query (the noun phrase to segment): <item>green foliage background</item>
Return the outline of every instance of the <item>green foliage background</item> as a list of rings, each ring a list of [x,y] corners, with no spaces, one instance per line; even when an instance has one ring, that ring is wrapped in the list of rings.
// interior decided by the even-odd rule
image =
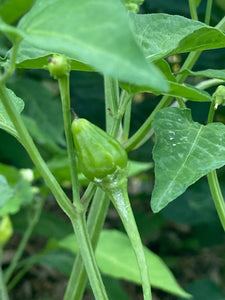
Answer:
[[[159,255],[170,268],[178,281],[188,292],[192,293],[194,300],[204,300],[208,299],[221,300],[225,299],[224,283],[225,279],[225,246],[224,235],[204,177],[188,188],[186,192],[157,214],[153,214],[150,209],[149,203],[154,183],[152,165],[142,169],[141,175],[136,171],[130,179],[130,192],[132,196],[132,204],[140,231],[146,246]],[[12,89],[16,95],[25,101],[25,108],[23,112],[23,117],[43,156],[61,184],[70,193],[67,161],[65,157],[65,147],[58,87],[47,71],[35,69],[23,69],[30,62],[24,62],[21,54],[18,61],[20,68],[8,83],[8,87]],[[34,169],[35,184],[47,199],[44,211],[34,231],[33,240],[37,240],[37,248],[45,253],[38,262],[42,266],[52,268],[57,273],[52,278],[59,281],[67,277],[71,269],[73,255],[63,243],[63,238],[71,233],[71,228],[68,222],[52,200],[42,182],[38,174]],[[12,189],[16,195],[17,209],[13,213],[12,219],[17,239],[23,233],[29,220],[29,205],[32,200],[32,187],[20,176],[19,168],[33,168],[32,164],[25,151],[15,139],[4,131],[0,129],[0,174],[6,176],[9,186],[6,196],[11,197]],[[99,73],[86,71],[71,71],[71,103],[77,114],[104,128],[105,123],[103,79]],[[159,97],[149,93],[143,93],[133,99],[131,132],[135,132],[148,116],[158,102]],[[156,12],[189,17],[188,1],[165,0],[146,0],[141,8],[141,13]],[[204,51],[194,68],[194,71],[209,69],[225,69],[225,54],[224,49]],[[119,280],[105,277],[105,282],[112,294],[110,299],[137,299],[140,292],[139,286],[132,290],[130,285]],[[200,102],[188,102],[187,105],[191,110],[194,121],[204,124],[207,119],[209,104]],[[152,151],[154,140],[150,140],[141,148],[129,154],[130,159],[146,162],[152,162]],[[223,1],[216,0],[213,10],[211,25],[215,25],[224,16],[225,10]],[[106,223],[107,228],[123,230],[119,220],[111,207]],[[11,15],[11,10],[3,5],[0,14],[9,22],[15,22],[21,15]],[[177,299],[179,298],[156,289],[154,293],[156,299],[162,300]],[[172,69],[179,68],[187,54],[175,55],[175,61],[169,62]],[[216,120],[225,122],[225,107],[220,107],[216,113]],[[195,84],[201,81],[206,75],[200,73],[198,77],[190,76],[188,80],[190,84]],[[1,36],[1,55],[10,47],[8,40]],[[205,1],[200,1],[198,9],[200,20],[204,19]],[[219,178],[225,193],[224,179],[225,175],[223,167],[219,172]],[[38,299],[48,296],[44,293],[36,292]],[[140,89],[146,82],[146,76],[140,80]],[[22,14],[29,7],[28,2],[21,12],[12,10]],[[168,53],[163,53],[162,57],[173,53],[173,47]],[[29,279],[28,275],[22,282],[23,287]],[[208,89],[207,93],[212,94],[214,89]],[[152,89],[157,89],[159,85],[155,83]],[[12,298],[18,293],[16,289],[12,294]],[[171,34],[171,43],[176,41]],[[10,251],[14,242],[7,247]],[[152,48],[146,46],[146,53]],[[197,95],[208,98],[207,94]],[[131,77],[130,81],[135,81],[136,77]],[[76,60],[73,65],[78,69]],[[18,97],[18,109],[21,109]],[[85,67],[81,63],[80,70]],[[120,75],[122,79],[124,75],[122,71]],[[0,205],[6,200],[2,198]],[[138,67],[142,65],[141,58]],[[120,66],[120,61],[114,71]],[[214,72],[211,77],[217,77]],[[49,54],[44,51],[43,56]],[[36,62],[41,64],[44,60]],[[37,37],[37,43],[41,42]],[[84,54],[83,60],[87,59]]]

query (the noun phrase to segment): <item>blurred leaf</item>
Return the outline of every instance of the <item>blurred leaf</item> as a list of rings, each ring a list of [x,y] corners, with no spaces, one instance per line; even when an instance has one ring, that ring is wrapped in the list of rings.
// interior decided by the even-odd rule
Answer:
[[[6,131],[10,134],[17,138],[19,141],[20,139],[17,132],[10,119],[1,101],[0,102],[0,128]],[[22,99],[16,96],[14,92],[12,90],[8,89],[7,90],[8,96],[12,102],[14,102],[15,105],[18,112],[21,113],[24,108],[24,103]]]
[[[61,103],[60,98],[56,97],[41,83],[37,81],[31,79],[21,78],[17,78],[9,83],[10,88],[12,88],[18,96],[19,95],[25,102],[25,107],[23,112],[25,124],[26,124],[28,129],[38,144],[46,149],[51,152],[56,153],[60,152],[61,150],[57,144],[65,145],[64,134],[64,129],[62,115]]]
[[[6,179],[3,175],[0,175],[0,195],[1,193],[0,202],[0,210],[8,200],[13,196],[14,192],[14,191],[9,185]]]
[[[31,6],[34,1],[35,0],[6,0],[0,7],[0,15],[4,21],[8,23],[12,23],[22,16]]]
[[[209,223],[211,224],[218,220],[218,216],[211,196],[207,181],[204,177],[198,181],[188,188],[184,194],[179,197],[169,205],[162,210],[162,215],[169,220],[178,223],[193,225],[204,223]]]
[[[208,279],[206,279],[202,278],[204,279],[199,279],[194,281],[190,284],[187,287],[187,289],[193,296],[192,300],[223,300],[225,299],[225,295],[220,287],[219,287],[213,282]],[[181,300],[180,297],[179,300]]]
[[[181,72],[178,72],[178,74],[183,74],[187,75],[198,76],[212,78],[218,79],[225,80],[225,70],[219,69],[221,70],[214,69],[210,69],[199,71],[193,71],[186,69]]]
[[[119,281],[111,277],[105,276],[103,278],[104,284],[106,288],[107,292],[108,295],[110,300],[130,300],[130,299],[122,285]]]
[[[146,171],[153,168],[154,164],[151,162],[143,162],[133,161],[129,160],[128,163],[128,176],[130,177]]]
[[[0,216],[3,216],[7,214],[14,214],[18,212],[20,210],[21,206],[27,205],[31,203],[33,199],[33,192],[29,182],[24,179],[20,173],[16,168],[1,164],[0,165],[0,174],[2,174],[7,180],[10,186],[10,187],[14,189],[14,193],[13,195],[5,204],[1,209],[0,214]]]
[[[71,272],[72,266],[75,258],[73,254],[70,252],[61,249],[59,250],[54,250],[42,255],[39,262],[40,263],[46,266],[57,269],[63,274],[69,277]]]
[[[54,136],[50,136],[47,132],[42,129],[43,126],[39,126],[39,123],[34,119],[30,117],[26,116],[23,115],[22,117],[25,125],[27,128],[29,132],[39,146],[41,146],[46,150],[51,153],[59,153],[62,151],[59,146],[58,146],[54,140],[55,139]]]
[[[50,1],[38,0],[29,12],[20,21],[18,28],[23,31],[26,36],[26,41],[38,48],[66,55],[69,58],[82,62],[103,73],[124,82],[128,82],[139,85],[145,85],[160,91],[167,90],[166,82],[160,72],[152,65],[147,63],[143,53],[136,41],[130,28],[130,22],[125,8],[119,0],[108,0],[107,2],[103,0],[80,0],[76,1],[70,0],[63,2],[59,0],[52,0]]]
[[[161,13],[153,14],[134,14],[130,13],[130,17],[134,27],[134,31],[145,54],[149,61],[154,61],[168,56],[173,54],[201,50],[220,48],[224,48],[225,40],[225,34],[220,30],[206,25],[206,24],[177,15],[159,14]]]
[[[216,4],[223,10],[225,11],[225,2],[222,0],[216,0]]]
[[[39,235],[47,238],[51,238],[60,239],[64,237],[73,232],[72,226],[71,225],[69,221],[68,222],[63,218],[58,216],[58,215],[45,211],[43,211],[41,215],[37,226],[34,228],[33,233],[35,235]],[[22,232],[26,230],[27,223],[24,217],[26,211],[23,210],[12,216],[12,220],[14,227],[18,231]],[[30,213],[28,210],[28,214]]]
[[[103,230],[100,236],[100,239],[96,251],[96,258],[101,271],[105,274],[116,278],[120,278],[140,284],[141,283],[140,274],[134,253],[128,238],[126,235],[116,230]],[[146,256],[149,267],[149,272],[152,286],[184,298],[188,298],[191,296],[183,290],[177,283],[172,273],[158,256],[146,248],[145,251]],[[59,246],[74,253],[79,249],[74,235],[70,235],[59,241]]]
[[[156,137],[156,143],[153,150],[153,158],[155,162],[155,174],[156,180],[151,201],[151,207],[154,212],[158,212],[168,204],[179,196],[192,184],[206,174],[215,169],[222,167],[225,163],[225,126],[221,123],[212,123],[204,126],[192,120],[190,110],[186,109],[181,109],[173,107],[160,110],[155,116],[153,123]]]

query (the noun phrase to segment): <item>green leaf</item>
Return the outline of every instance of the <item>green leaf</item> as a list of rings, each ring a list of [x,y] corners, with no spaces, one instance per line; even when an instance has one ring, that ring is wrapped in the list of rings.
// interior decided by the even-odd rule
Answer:
[[[202,278],[194,281],[190,284],[188,286],[188,290],[193,296],[192,300],[203,300],[201,299],[208,300],[223,300],[225,299],[225,295],[221,287],[217,286],[214,282],[206,278]]]
[[[0,195],[1,193],[0,202],[0,210],[8,200],[13,196],[14,192],[14,191],[9,185],[6,179],[3,175],[0,175]]]
[[[138,174],[153,168],[154,164],[151,162],[144,162],[134,161],[129,160],[128,163],[128,177],[130,177]]]
[[[225,81],[225,70],[223,69],[209,69],[198,71],[192,71],[188,69],[186,69],[181,72],[176,73],[178,74],[182,74],[196,76],[206,77],[211,78],[220,79]]]
[[[131,299],[127,294],[122,284],[119,280],[115,279],[111,278],[113,277],[104,276],[103,279],[104,284],[106,288],[107,293],[110,300],[131,300]]]
[[[207,180],[206,178],[202,178],[202,179],[190,186],[187,191],[169,205],[162,210],[162,215],[167,219],[177,223],[192,225],[196,225],[204,223],[207,224],[207,223],[212,224],[218,221],[218,216],[213,201],[211,201],[211,196]]]
[[[0,7],[0,15],[4,21],[8,23],[12,23],[14,22],[26,12],[31,6],[34,1],[35,0],[7,0],[9,1],[5,1]]]
[[[156,179],[151,201],[151,207],[154,212],[158,212],[170,202],[175,199],[180,195],[192,184],[200,178],[215,169],[222,167],[225,163],[225,126],[221,123],[212,123],[205,126],[193,121],[191,117],[191,113],[189,109],[170,108],[161,109],[155,116],[153,123],[153,127],[155,131],[156,139],[156,143],[153,150],[153,158],[155,162],[155,175]]]
[[[46,1],[44,0],[38,0],[32,8],[21,20],[18,27],[26,36],[26,41],[38,48],[65,55],[69,58],[79,61],[90,66],[96,70],[102,73],[118,79],[123,82],[127,82],[139,85],[146,85],[160,91],[164,91],[168,88],[166,82],[160,72],[152,64],[148,64],[141,49],[136,41],[130,26],[130,21],[126,10],[122,3],[118,0],[76,0],[78,1],[70,0],[65,1],[57,0]]]
[[[74,261],[74,255],[67,251],[62,251],[62,249],[58,250],[54,250],[40,256],[40,261],[39,261],[42,265],[60,270],[61,273],[69,277],[69,276],[71,272],[71,266],[73,265]]]
[[[96,251],[96,258],[101,271],[105,274],[116,278],[120,278],[140,284],[141,282],[140,275],[135,255],[128,238],[126,235],[116,230],[103,230],[100,236],[100,239]],[[145,247],[145,252],[149,268],[150,277],[152,286],[173,294],[186,298],[191,296],[183,290],[177,283],[172,273],[158,256],[146,248]],[[79,249],[74,235],[70,235],[59,242],[59,246],[68,250],[74,253]]]
[[[29,79],[22,79],[17,79],[10,82],[9,85],[12,90],[23,99],[25,103],[25,107],[23,113],[23,117],[24,121],[32,136],[35,140],[37,144],[48,151],[52,153],[59,153],[61,150],[58,145],[65,145],[63,121],[62,116],[61,102],[59,98],[54,96],[42,83]]]
[[[2,103],[2,101],[0,101],[0,128],[6,131],[10,134],[17,138],[19,141],[20,139],[17,132],[10,119]],[[13,101],[19,113],[21,113],[24,108],[24,103],[22,99],[16,96],[12,90],[8,89],[7,88],[8,96],[12,102]]]
[[[221,30],[208,26],[203,23],[180,16],[164,14],[134,14],[130,13],[130,17],[134,27],[134,31],[143,49],[148,60],[153,61],[166,57],[173,54],[193,51],[198,50],[203,50],[219,48],[223,48],[225,44],[225,35]]]
[[[201,102],[211,102],[211,96],[205,91],[196,88],[190,85],[184,84],[180,84],[172,81],[168,81],[169,85],[169,91],[167,92],[162,92],[162,94],[171,96],[176,97],[182,97],[188,100],[196,101]],[[158,93],[147,87],[141,87],[125,84],[121,84],[121,87],[128,91],[129,93],[134,94],[135,94],[139,92],[153,92],[156,94]]]
[[[53,54],[52,51],[49,51],[41,49],[35,47],[29,43],[27,41],[23,40],[20,45],[19,51],[16,60],[16,67],[19,68],[40,69],[47,69],[48,58]],[[73,59],[71,62],[71,70],[92,71],[93,71],[93,68],[83,63]],[[11,49],[8,53],[8,57],[10,55],[11,51]]]
[[[21,173],[16,168],[1,164],[0,165],[0,174],[1,174],[6,177],[8,184],[9,182],[10,187],[14,189],[14,193],[11,198],[7,201],[1,209],[0,212],[0,216],[3,216],[7,214],[14,214],[18,212],[22,206],[27,205],[28,205],[32,202],[33,198],[33,192],[30,183],[22,177]]]

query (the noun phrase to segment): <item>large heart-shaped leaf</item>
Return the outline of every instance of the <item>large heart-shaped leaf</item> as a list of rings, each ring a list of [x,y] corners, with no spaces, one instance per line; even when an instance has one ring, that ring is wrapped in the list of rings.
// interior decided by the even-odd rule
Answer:
[[[48,1],[42,0],[38,0],[29,12],[22,19],[18,27],[26,36],[25,40],[34,46],[42,49],[66,55],[70,58],[81,62],[91,66],[96,70],[113,77],[123,82],[127,82],[138,85],[146,85],[161,91],[166,90],[167,86],[166,82],[161,74],[156,67],[148,63],[141,48],[138,44],[131,29],[130,22],[127,11],[120,0],[66,0],[68,1],[54,0]]]
[[[225,43],[225,34],[221,30],[207,25],[201,22],[193,20],[180,16],[164,14],[132,14],[131,12],[130,16],[134,26],[134,30],[144,51],[146,56],[150,61],[154,61],[172,54],[192,51],[197,50],[202,50],[220,48],[224,47]]]
[[[156,139],[156,143],[153,150],[153,156],[155,163],[155,175],[156,179],[151,201],[151,207],[154,212],[158,212],[170,202],[183,193],[188,187],[200,178],[215,169],[222,167],[225,163],[225,126],[221,123],[212,123],[205,126],[193,121],[191,117],[191,112],[187,109],[172,108],[170,107],[159,111],[155,116],[153,123],[153,127],[155,131]]]

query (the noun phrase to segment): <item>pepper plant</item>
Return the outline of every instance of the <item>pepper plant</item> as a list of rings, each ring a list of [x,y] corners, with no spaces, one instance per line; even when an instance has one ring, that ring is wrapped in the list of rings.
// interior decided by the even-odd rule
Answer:
[[[216,26],[210,26],[212,6],[212,0],[207,0],[204,22],[198,20],[197,8],[201,1],[189,0],[190,18],[160,13],[152,14],[137,13],[144,1],[136,0],[83,0],[52,1],[36,0],[28,12],[28,3],[21,0],[21,10],[12,12],[4,3],[1,8],[0,31],[13,45],[1,60],[0,95],[0,128],[18,140],[27,152],[34,165],[34,178],[44,180],[59,206],[69,219],[74,233],[53,242],[56,249],[65,249],[76,255],[63,300],[75,300],[82,299],[88,280],[95,299],[100,300],[110,299],[110,291],[106,290],[101,274],[132,281],[142,286],[144,300],[152,300],[152,288],[157,288],[183,298],[191,298],[190,294],[180,287],[163,261],[148,248],[143,246],[132,209],[127,188],[127,178],[132,175],[132,167],[142,171],[152,168],[152,161],[146,165],[129,160],[130,152],[141,148],[149,140],[154,140],[153,154],[155,182],[151,198],[149,210],[158,213],[170,203],[184,193],[186,189],[202,177],[206,175],[221,226],[225,229],[225,206],[216,170],[225,165],[225,128],[222,123],[213,122],[215,112],[225,99],[225,71],[213,69],[194,71],[192,69],[203,51],[225,47],[225,17],[220,20]],[[35,138],[40,140],[46,137],[35,122],[23,115],[24,103],[13,88],[13,80],[22,70],[41,69],[50,74],[58,84],[61,98],[62,116],[57,116],[66,136],[47,143],[53,153],[63,154],[69,167],[69,186],[72,192],[69,198],[50,164],[44,157]],[[75,118],[71,112],[70,90],[77,87],[69,85],[72,71],[98,72],[104,79],[105,111],[105,130],[76,114],[78,102],[74,104]],[[9,299],[8,291],[17,283],[28,269],[43,256],[44,252],[31,259],[16,276],[15,271],[19,269],[23,252],[43,209],[44,189],[38,192],[30,187],[34,179],[24,179],[24,173],[16,172],[15,176],[29,191],[33,209],[29,225],[10,265],[0,272],[0,293],[2,300]],[[12,232],[10,218],[19,208],[11,204],[17,189],[7,181],[7,175],[2,165],[0,169],[0,187],[5,191],[0,203],[1,224],[0,222],[0,256]],[[132,99],[139,93],[151,93],[161,99],[137,131],[131,134],[130,127],[132,120]],[[204,125],[193,121],[187,102],[209,102],[208,124]],[[124,226],[126,234],[116,230],[102,230],[111,200]],[[183,53],[189,53],[178,72],[171,70],[168,57]],[[187,84],[188,76],[204,78],[196,84]],[[110,252],[118,262],[118,268],[106,258]],[[44,110],[52,105],[46,101]],[[213,88],[213,93],[206,92],[207,88]],[[9,24],[20,18],[15,26]],[[85,190],[81,195],[81,185]],[[123,266],[124,260],[126,265],[125,272]]]

